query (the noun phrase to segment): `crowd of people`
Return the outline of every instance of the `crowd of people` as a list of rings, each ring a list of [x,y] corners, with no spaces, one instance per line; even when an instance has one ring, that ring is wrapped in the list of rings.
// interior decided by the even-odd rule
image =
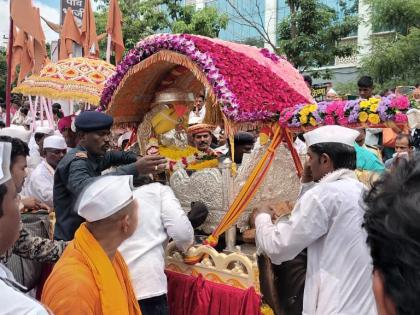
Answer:
[[[30,132],[32,122],[27,107],[23,106],[15,112],[12,122],[17,126],[0,129],[0,297],[2,314],[169,314],[165,269],[165,245],[170,238],[182,253],[194,244],[194,234],[207,217],[208,209],[199,201],[192,204],[190,213],[186,214],[171,188],[158,178],[168,166],[168,161],[157,153],[140,157],[128,148],[132,137],[131,131],[123,132],[114,140],[112,131],[113,118],[101,112],[87,111],[64,117],[57,105],[54,113],[56,128],[41,126]],[[255,240],[259,254],[265,253],[275,265],[291,260],[306,249],[308,256],[302,314],[358,314],[403,315],[420,313],[420,303],[416,297],[419,278],[420,239],[419,210],[420,161],[417,157],[415,139],[418,130],[390,130],[391,140],[385,130],[365,129],[356,130],[338,126],[326,126],[295,136],[295,149],[306,156],[299,197],[289,216],[278,217],[273,206],[263,205],[254,212],[251,223],[256,229]],[[260,144],[254,130],[237,132],[231,139],[225,139],[222,127],[205,124],[205,95],[199,95],[189,116],[188,136],[190,144],[206,156],[230,159],[233,145],[233,161],[240,166],[244,156]],[[16,272],[8,262],[13,255],[32,261],[55,264],[47,279],[30,290],[16,280]],[[40,210],[55,214],[54,239],[36,235],[22,223],[21,214]],[[360,98],[373,98],[373,81],[367,76],[358,81]],[[361,180],[358,172],[370,172],[368,187]]]

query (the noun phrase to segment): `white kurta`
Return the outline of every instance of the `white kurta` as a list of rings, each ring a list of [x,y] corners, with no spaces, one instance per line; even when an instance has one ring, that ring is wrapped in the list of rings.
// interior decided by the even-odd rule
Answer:
[[[43,202],[52,208],[53,206],[53,197],[54,175],[54,170],[44,159],[41,162],[30,175],[29,178],[25,184],[23,192],[23,195],[27,197],[34,197]]]
[[[138,211],[139,223],[135,233],[118,248],[123,256],[128,266],[132,280],[133,287],[138,300],[162,295],[167,293],[167,280],[164,271],[165,264],[164,257],[164,243],[171,237],[178,248],[184,251],[193,243],[194,235],[192,226],[178,200],[169,186],[165,186],[159,183],[154,183],[142,186],[134,191],[134,195],[140,205]]]
[[[360,205],[363,190],[364,186],[354,178],[354,172],[347,170],[339,170],[329,175],[302,195],[295,206],[290,218],[272,224],[269,214],[259,214],[256,219],[256,233],[257,247],[269,256],[273,263],[278,264],[295,258],[304,248],[308,248],[308,255],[306,279],[304,293],[303,314],[310,315],[370,315],[377,314],[371,285],[372,267],[370,255],[366,242],[366,234],[362,228],[363,210]]]
[[[15,287],[18,286],[10,270],[7,269],[4,265],[0,264],[0,303],[1,307],[0,310],[0,314],[10,314],[43,315],[47,315],[49,314],[45,308],[38,302],[30,297],[18,291]]]

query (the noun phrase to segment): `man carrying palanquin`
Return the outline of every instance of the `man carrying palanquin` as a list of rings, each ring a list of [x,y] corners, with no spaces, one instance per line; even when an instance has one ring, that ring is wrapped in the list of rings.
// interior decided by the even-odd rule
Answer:
[[[99,176],[101,176],[102,172],[114,166],[118,166],[112,175],[132,175],[136,176],[140,174],[159,173],[165,169],[166,165],[166,160],[159,156],[148,156],[138,159],[135,153],[131,152],[110,151],[110,143],[111,127],[113,123],[113,118],[103,113],[85,111],[75,118],[75,123],[76,131],[79,139],[79,143],[74,149],[70,150],[57,166],[54,179],[54,186],[53,195],[56,214],[56,221],[54,235],[55,239],[68,241],[73,239],[74,234],[77,229],[84,220],[74,212],[74,208],[75,202],[82,190]]]
[[[302,179],[302,189],[301,194],[289,218],[284,218],[275,223],[271,222],[274,214],[272,207],[260,208],[255,221],[257,246],[268,255],[274,264],[280,264],[296,257],[303,249],[307,247],[307,268],[303,304],[303,315],[356,314],[375,315],[376,311],[371,286],[372,265],[366,242],[366,232],[361,228],[364,212],[361,203],[365,186],[358,181],[354,172],[356,165],[356,154],[353,144],[360,132],[339,126],[324,126],[309,132],[304,135],[308,149],[308,158]]]
[[[132,183],[132,176],[127,175],[121,176],[107,176],[101,177],[89,185],[81,194],[76,207],[78,214],[86,220],[76,231],[74,239],[67,247],[63,255],[55,266],[44,287],[42,302],[50,308],[55,315],[67,314],[122,315],[130,315],[141,314],[131,283],[127,266],[118,250],[119,246],[135,232],[138,221],[137,212],[138,205],[133,196]]]

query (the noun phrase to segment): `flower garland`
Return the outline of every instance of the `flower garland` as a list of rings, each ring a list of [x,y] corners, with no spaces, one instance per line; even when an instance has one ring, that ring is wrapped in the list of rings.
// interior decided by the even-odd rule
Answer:
[[[396,123],[407,123],[407,117],[405,114],[410,107],[410,102],[406,96],[399,96],[391,95],[391,96],[380,98],[371,98],[367,100],[335,101],[330,102],[326,101],[315,104],[299,104],[292,108],[286,109],[282,112],[280,122],[283,126],[291,128],[310,127],[316,127],[322,125],[333,125],[352,126],[369,124],[370,125],[377,125],[389,121],[393,121]]]
[[[286,82],[268,68],[242,53],[233,50],[204,37],[185,34],[178,35],[168,34],[158,34],[149,37],[141,41],[125,56],[123,61],[117,66],[116,73],[107,82],[101,98],[101,105],[100,110],[105,110],[110,102],[114,92],[118,87],[123,78],[132,67],[148,57],[161,50],[169,50],[181,53],[187,56],[198,65],[205,74],[212,87],[226,117],[236,122],[276,121],[281,111],[286,107],[307,100]],[[284,59],[262,49],[261,53],[275,63],[288,63]]]
[[[168,160],[167,169],[173,171],[178,169],[183,168],[191,170],[197,170],[206,168],[217,167],[218,165],[218,156],[212,151],[204,152],[190,146],[185,147],[187,148],[182,149],[175,147],[166,147],[160,146],[159,151],[160,155],[164,157]]]

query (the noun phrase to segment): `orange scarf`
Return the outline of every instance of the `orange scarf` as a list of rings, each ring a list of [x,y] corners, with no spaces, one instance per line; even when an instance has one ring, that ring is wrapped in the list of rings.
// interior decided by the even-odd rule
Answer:
[[[87,228],[84,222],[76,232],[73,242],[75,248],[81,252],[91,270],[99,290],[103,315],[142,315],[132,287],[129,272],[126,264],[118,250],[115,255],[113,264],[98,242]],[[124,280],[123,285],[120,281],[115,270],[117,267],[120,270]],[[124,285],[127,290],[127,293],[123,288]]]

